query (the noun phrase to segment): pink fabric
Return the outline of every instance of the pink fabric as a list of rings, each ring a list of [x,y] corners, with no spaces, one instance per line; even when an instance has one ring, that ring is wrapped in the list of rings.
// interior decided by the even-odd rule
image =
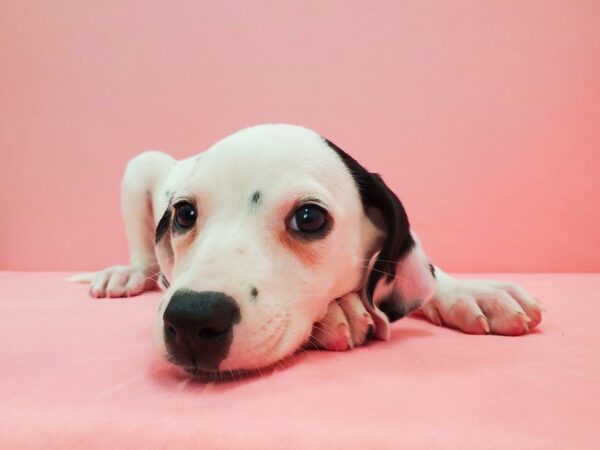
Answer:
[[[0,272],[0,303],[2,358],[0,365],[0,448],[202,448],[438,448],[600,448],[598,404],[600,397],[600,301],[600,275],[503,275],[523,284],[544,301],[547,311],[539,332],[523,337],[469,336],[410,317],[394,324],[390,342],[375,342],[347,353],[305,352],[271,374],[238,382],[204,384],[190,380],[160,361],[154,354],[149,327],[161,294],[151,294],[132,299],[94,301],[86,295],[86,287],[63,282],[63,274]]]

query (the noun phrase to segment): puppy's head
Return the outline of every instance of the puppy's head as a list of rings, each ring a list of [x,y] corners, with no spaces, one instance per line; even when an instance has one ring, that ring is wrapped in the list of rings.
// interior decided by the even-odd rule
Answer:
[[[243,130],[222,140],[200,156],[179,162],[170,175],[163,193],[165,208],[156,230],[156,250],[163,275],[170,283],[156,317],[155,334],[158,346],[169,360],[196,373],[215,373],[232,370],[251,370],[268,366],[295,352],[309,339],[313,324],[323,318],[330,302],[350,292],[360,291],[371,306],[376,288],[396,273],[396,263],[412,244],[404,208],[377,175],[368,172],[336,146],[310,130],[290,125],[264,125]]]

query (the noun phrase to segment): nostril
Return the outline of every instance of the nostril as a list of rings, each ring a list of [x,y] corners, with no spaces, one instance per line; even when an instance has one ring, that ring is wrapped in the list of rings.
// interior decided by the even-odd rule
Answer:
[[[229,327],[228,327],[224,329],[219,329],[212,327],[207,327],[202,329],[198,332],[198,336],[202,339],[214,339],[219,337],[225,334],[229,329]]]
[[[171,325],[168,325],[167,323],[166,329],[167,333],[172,336],[175,337],[177,334],[177,332],[175,328]]]

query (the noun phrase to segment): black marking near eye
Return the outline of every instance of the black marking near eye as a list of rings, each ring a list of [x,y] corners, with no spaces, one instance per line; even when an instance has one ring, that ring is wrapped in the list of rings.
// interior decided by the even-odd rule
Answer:
[[[252,287],[250,293],[252,298],[255,299],[258,295],[258,291],[256,287]]]
[[[262,195],[260,191],[255,191],[251,197],[251,205],[252,207],[256,207],[259,205],[260,205]]]

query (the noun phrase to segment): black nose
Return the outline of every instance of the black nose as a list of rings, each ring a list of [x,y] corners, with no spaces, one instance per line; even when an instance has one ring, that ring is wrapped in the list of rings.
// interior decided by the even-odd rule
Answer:
[[[172,361],[183,366],[192,366],[206,370],[217,370],[220,362],[227,356],[233,335],[232,329],[234,324],[240,322],[240,313],[239,308],[233,298],[223,293],[210,291],[198,292],[187,290],[178,290],[173,295],[163,315],[164,327],[164,338]]]

